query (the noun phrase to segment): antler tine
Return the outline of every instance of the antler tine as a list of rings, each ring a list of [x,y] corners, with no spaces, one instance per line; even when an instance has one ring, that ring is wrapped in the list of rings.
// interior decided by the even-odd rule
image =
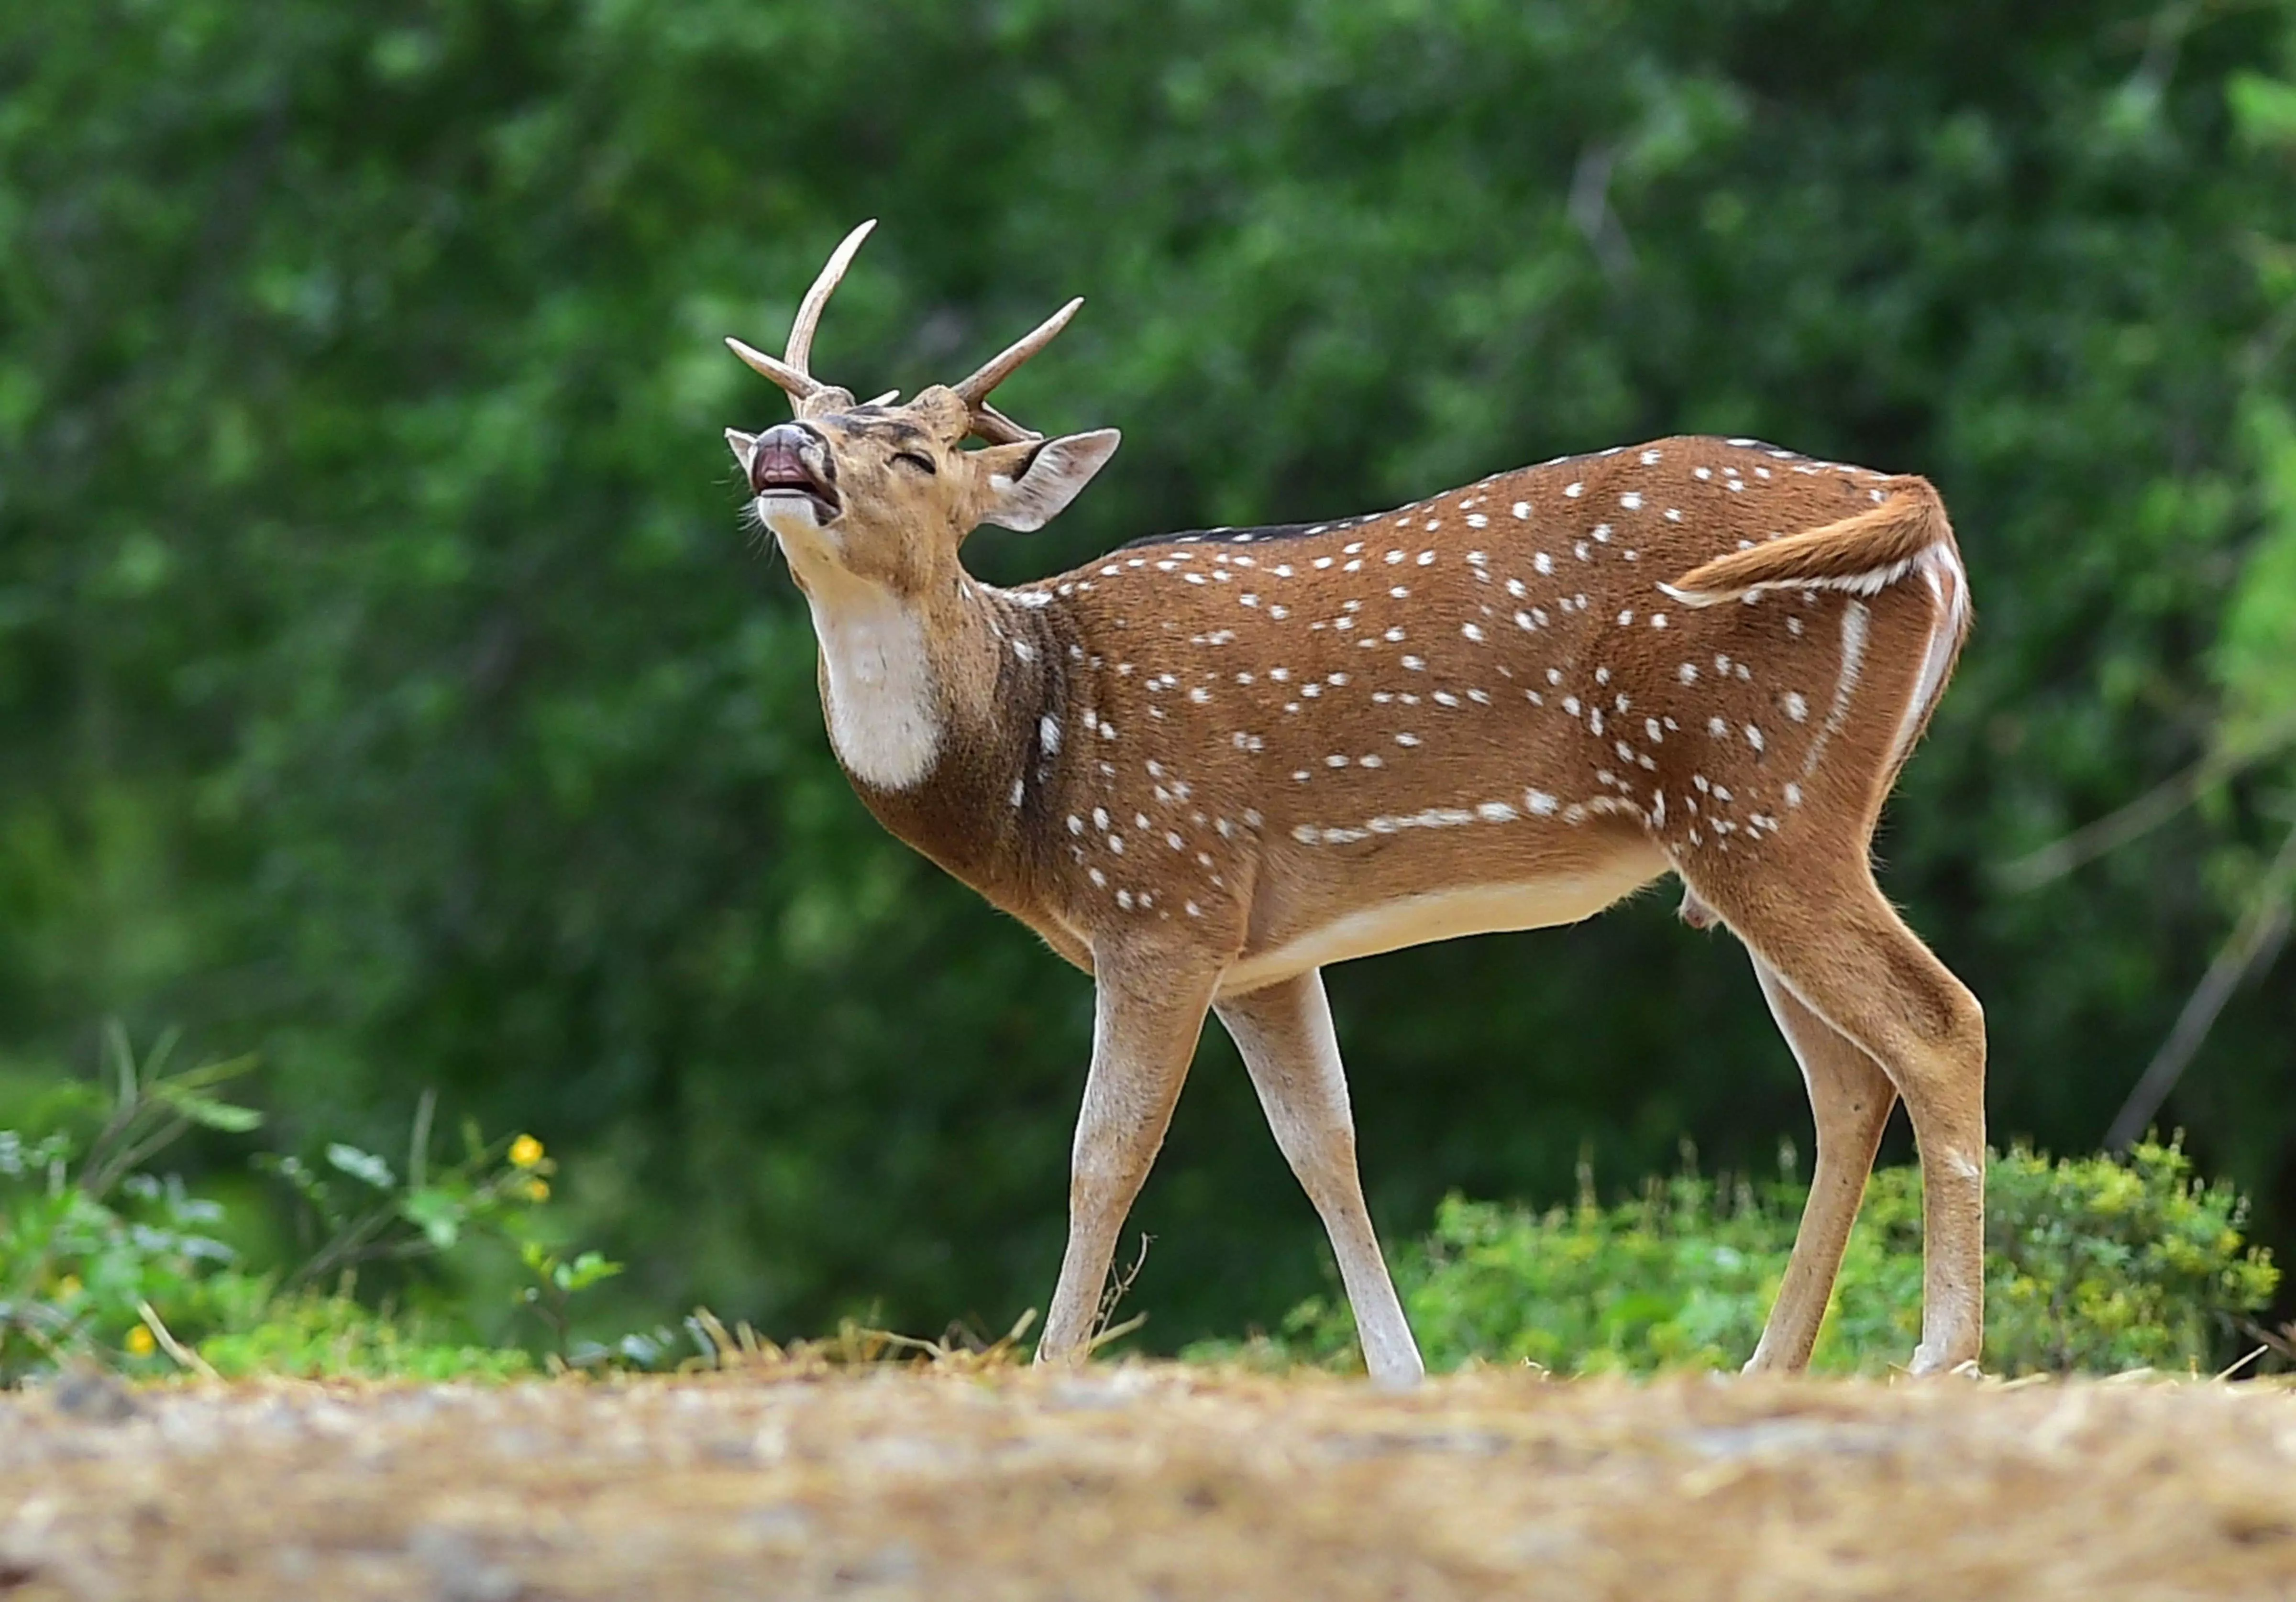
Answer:
[[[1057,336],[1083,304],[1081,296],[1070,301],[1032,331],[953,387],[955,394],[966,403],[975,417],[975,432],[999,444],[1012,441],[997,439],[992,429],[1017,430],[1016,438],[1041,438],[985,405],[986,397],[994,388]]]
[[[982,402],[972,406],[972,433],[992,445],[1018,443],[1043,439],[1043,434],[1018,423],[993,406]]]
[[[746,364],[777,385],[795,399],[803,400],[819,392],[824,387],[803,372],[787,365],[781,360],[750,346],[738,339],[728,336],[725,342],[736,356]]]
[[[876,225],[876,219],[867,219],[850,231],[830,257],[800,305],[790,333],[783,362],[791,369],[809,378],[809,357],[814,335],[825,304],[842,279],[858,249]]]

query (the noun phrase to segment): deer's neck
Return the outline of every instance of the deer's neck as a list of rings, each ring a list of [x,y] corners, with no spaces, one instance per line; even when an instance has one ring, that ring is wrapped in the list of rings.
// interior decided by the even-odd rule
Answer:
[[[897,793],[913,789],[930,779],[947,745],[951,715],[949,674],[937,658],[934,621],[925,602],[873,582],[827,568],[805,576],[804,588],[821,652],[820,688],[832,747],[849,773],[870,789]]]
[[[839,571],[801,574],[821,652],[820,689],[832,747],[867,805],[897,834],[1002,903],[1003,879],[1021,874],[1030,797],[1046,757],[1037,748],[1062,693],[1054,650],[1040,619],[961,573],[919,593],[907,593]]]

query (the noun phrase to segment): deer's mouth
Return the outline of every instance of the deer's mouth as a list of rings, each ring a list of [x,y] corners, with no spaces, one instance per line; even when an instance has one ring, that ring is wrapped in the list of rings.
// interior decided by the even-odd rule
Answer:
[[[763,503],[794,501],[808,506],[816,524],[827,524],[842,510],[826,449],[810,440],[798,443],[769,434],[760,438],[750,462],[749,476],[753,496]]]

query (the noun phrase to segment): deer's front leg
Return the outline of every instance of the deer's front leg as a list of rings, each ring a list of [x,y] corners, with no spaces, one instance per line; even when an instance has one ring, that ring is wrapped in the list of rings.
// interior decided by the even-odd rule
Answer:
[[[1160,1146],[1201,1033],[1218,971],[1163,952],[1104,950],[1097,944],[1095,952],[1096,993],[1094,1049],[1073,1147],[1068,1238],[1055,1292],[1036,1359],[1040,1363],[1084,1361],[1119,1232]]]
[[[1319,971],[1313,971],[1217,1005],[1219,1017],[1239,1048],[1277,1142],[1326,1227],[1356,1320],[1367,1369],[1375,1383],[1406,1386],[1421,1377],[1424,1369],[1376,1239],[1361,1191],[1350,1105],[1334,1030]]]

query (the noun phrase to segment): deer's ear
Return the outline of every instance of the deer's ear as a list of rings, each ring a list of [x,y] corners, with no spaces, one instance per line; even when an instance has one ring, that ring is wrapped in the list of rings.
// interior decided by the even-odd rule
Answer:
[[[741,463],[746,475],[756,450],[757,437],[728,427],[724,432],[729,447]]]
[[[981,454],[993,458],[988,462],[989,501],[980,520],[1013,530],[1029,533],[1040,528],[1063,510],[1111,458],[1120,441],[1120,431],[1109,429],[1057,438],[1035,445],[991,447]],[[995,460],[1009,453],[1010,460]]]

